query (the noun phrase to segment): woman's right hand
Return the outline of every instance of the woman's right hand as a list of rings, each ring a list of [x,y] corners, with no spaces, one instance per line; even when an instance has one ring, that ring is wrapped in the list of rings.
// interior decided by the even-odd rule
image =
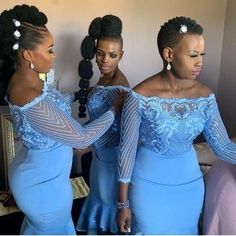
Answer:
[[[117,222],[118,228],[121,233],[130,233],[131,231],[131,209],[129,208],[122,208],[117,210]]]

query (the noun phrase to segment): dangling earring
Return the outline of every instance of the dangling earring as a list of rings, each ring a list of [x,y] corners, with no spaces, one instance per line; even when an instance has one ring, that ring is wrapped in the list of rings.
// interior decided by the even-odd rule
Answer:
[[[167,65],[167,70],[170,71],[171,69],[171,65],[169,61]]]
[[[30,64],[30,69],[32,69],[33,70],[35,66],[34,65],[31,61]]]

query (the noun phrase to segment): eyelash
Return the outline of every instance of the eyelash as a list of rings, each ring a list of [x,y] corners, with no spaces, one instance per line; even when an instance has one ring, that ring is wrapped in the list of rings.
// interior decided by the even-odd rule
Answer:
[[[112,59],[117,58],[118,55],[117,54],[109,53],[109,55]],[[97,56],[104,56],[104,53],[99,51],[96,52]]]
[[[207,54],[204,53],[200,53],[202,54],[197,55],[199,54],[194,55],[190,55],[191,58],[194,58],[200,56],[205,56]]]

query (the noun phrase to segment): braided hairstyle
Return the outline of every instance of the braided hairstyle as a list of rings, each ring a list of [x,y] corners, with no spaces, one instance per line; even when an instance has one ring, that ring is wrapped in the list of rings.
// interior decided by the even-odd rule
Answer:
[[[23,49],[34,50],[37,46],[42,40],[44,35],[43,35],[47,30],[46,26],[47,20],[46,15],[38,10],[35,6],[31,6],[24,4],[22,5],[15,5],[12,9],[3,11],[0,15],[0,105],[6,105],[4,99],[10,78],[14,74],[15,70],[15,66],[18,61],[19,50]]]
[[[78,68],[78,73],[80,77],[79,86],[80,87],[79,94],[79,112],[78,114],[79,118],[86,118],[86,107],[88,92],[89,84],[89,80],[92,78],[93,74],[92,64],[91,60],[93,59],[96,52],[96,48],[98,41],[106,37],[119,39],[123,48],[123,40],[121,35],[122,29],[122,22],[120,18],[114,15],[109,14],[102,17],[98,17],[94,19],[91,23],[89,27],[88,34],[83,40],[81,46],[81,53],[83,58],[80,62]]]
[[[202,35],[203,33],[203,29],[200,25],[196,23],[196,21],[188,17],[180,16],[181,17],[176,17],[171,19],[167,22],[162,25],[157,37],[157,43],[159,52],[161,56],[162,56],[164,48],[168,47],[172,47],[176,45],[182,38],[184,34],[184,33]],[[186,32],[182,32],[181,29],[182,26],[186,27]]]

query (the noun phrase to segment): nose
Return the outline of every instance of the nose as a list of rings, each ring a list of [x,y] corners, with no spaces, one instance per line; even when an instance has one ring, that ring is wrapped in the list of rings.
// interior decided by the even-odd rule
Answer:
[[[201,56],[200,55],[197,59],[196,63],[197,67],[202,67],[203,65],[203,57]]]
[[[53,62],[55,60],[56,56],[55,52],[54,54],[53,52],[52,58]]]
[[[109,57],[107,54],[104,54],[103,58],[102,59],[103,63],[104,62],[108,61]]]

